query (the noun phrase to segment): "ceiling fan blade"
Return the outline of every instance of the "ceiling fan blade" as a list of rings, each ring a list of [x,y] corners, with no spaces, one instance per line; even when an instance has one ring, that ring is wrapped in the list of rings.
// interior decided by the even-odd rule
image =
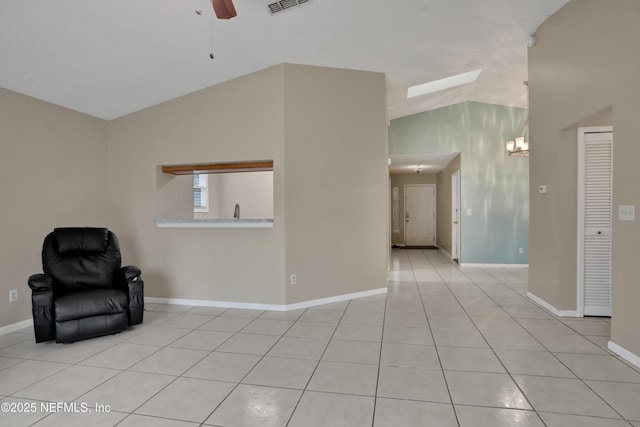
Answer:
[[[211,0],[211,2],[217,18],[220,19],[229,19],[237,16],[237,14],[234,6],[232,0]]]

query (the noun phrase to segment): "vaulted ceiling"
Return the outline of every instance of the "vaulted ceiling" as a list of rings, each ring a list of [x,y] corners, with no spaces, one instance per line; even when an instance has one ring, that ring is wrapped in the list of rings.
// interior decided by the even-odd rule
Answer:
[[[271,16],[267,5],[274,0],[234,0],[237,17],[227,20],[216,20],[209,0],[0,0],[0,87],[5,88],[104,119],[112,119],[203,88],[283,62],[383,72],[387,79],[388,114],[391,119],[468,100],[526,107],[527,41],[545,19],[569,0],[314,0]],[[476,69],[483,69],[477,82],[407,100],[406,87]]]

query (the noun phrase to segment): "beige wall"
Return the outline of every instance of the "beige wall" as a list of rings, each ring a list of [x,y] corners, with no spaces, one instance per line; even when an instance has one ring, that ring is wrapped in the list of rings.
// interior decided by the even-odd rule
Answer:
[[[0,327],[31,319],[31,292],[27,285],[29,275],[42,272],[41,251],[44,238],[54,227],[73,226],[107,226],[107,122],[0,88],[0,197],[0,267],[3,277],[0,283]],[[17,302],[8,303],[8,292],[17,288],[19,297]]]
[[[444,169],[437,174],[437,184],[438,188],[437,197],[437,245],[449,254],[452,254],[452,199],[451,174],[461,167],[460,155],[457,155]]]
[[[292,65],[280,65],[212,87],[106,122],[7,91],[0,91],[0,115],[4,153],[2,157],[3,215],[2,271],[8,272],[3,291],[19,287],[21,300],[11,305],[0,302],[0,326],[30,319],[30,300],[26,280],[29,274],[41,271],[38,257],[44,235],[57,225],[106,225],[118,234],[124,262],[142,267],[147,297],[156,297],[268,304],[286,304],[386,287],[387,157],[385,105],[385,79],[384,74]],[[156,217],[190,218],[192,192],[190,180],[160,172],[163,164],[273,159],[273,229],[159,229],[153,224]],[[289,286],[289,274],[298,273],[298,285]]]
[[[115,227],[123,231],[123,257],[142,267],[146,285],[145,296],[156,297],[275,304],[285,304],[284,273],[284,97],[284,66],[277,66],[175,99],[112,121],[109,126],[110,214]],[[166,206],[173,204],[187,207],[184,218],[193,218],[191,181],[157,172],[158,165],[274,159],[275,200],[273,229],[157,229],[153,220],[166,212],[182,216],[181,208]],[[154,205],[163,207],[162,211],[153,210]],[[167,192],[167,188],[176,186],[176,191]]]
[[[640,321],[640,288],[637,277],[637,246],[640,239],[640,222],[619,222],[616,213],[620,204],[640,205],[640,195],[635,184],[639,176],[637,161],[640,156],[640,146],[637,142],[637,103],[640,96],[640,88],[637,84],[637,71],[640,67],[640,57],[635,54],[640,33],[637,23],[640,16],[640,3],[634,0],[617,0],[615,7],[599,0],[573,0],[544,23],[537,32],[537,44],[529,52],[531,149],[530,164],[531,223],[529,291],[561,310],[576,310],[576,251],[577,185],[575,176],[577,166],[576,135],[578,126],[612,124],[614,129],[612,289],[613,298],[612,341],[640,356],[640,342],[636,328]],[[541,184],[548,184],[548,194],[538,194],[536,187]]]
[[[113,121],[109,125],[110,205],[113,222],[126,231],[127,239],[124,244],[130,258],[144,268],[148,296],[268,304],[285,304],[386,287],[386,171],[385,80],[382,74],[284,64],[193,93]],[[175,213],[181,217],[183,206],[190,206],[191,189],[175,183],[179,178],[157,173],[159,165],[226,161],[273,159],[273,211],[274,225],[272,229],[157,229],[152,222],[161,212]],[[298,274],[298,285],[288,286],[291,273]],[[131,209],[130,206],[156,206],[156,209]]]
[[[287,64],[285,70],[285,160],[286,270],[288,278],[293,273],[297,274],[297,285],[287,285],[287,304],[295,302],[386,287],[387,245],[387,189],[388,183],[387,160],[385,78],[384,74],[291,65]]]
[[[437,174],[420,174],[391,174],[391,192],[395,186],[399,188],[399,210],[400,224],[399,232],[394,232],[393,229],[392,217],[393,201],[391,200],[389,219],[392,231],[392,244],[404,246],[405,244],[405,234],[404,185],[412,184],[437,184]],[[439,209],[438,202],[440,188],[436,185],[436,209]]]

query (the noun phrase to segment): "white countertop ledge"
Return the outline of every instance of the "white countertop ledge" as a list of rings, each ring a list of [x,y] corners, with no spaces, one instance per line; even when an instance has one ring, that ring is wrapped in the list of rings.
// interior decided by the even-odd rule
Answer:
[[[158,218],[153,221],[158,228],[273,228],[273,219],[199,219],[162,219]]]

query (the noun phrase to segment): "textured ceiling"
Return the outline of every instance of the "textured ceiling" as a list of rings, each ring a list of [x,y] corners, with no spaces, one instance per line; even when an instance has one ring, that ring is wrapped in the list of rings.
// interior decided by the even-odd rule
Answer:
[[[203,88],[283,62],[384,72],[387,77],[389,119],[469,100],[526,107],[526,89],[522,83],[527,77],[527,39],[545,19],[565,4],[567,0],[413,0],[390,1],[370,0],[317,0],[272,16],[267,9],[268,0],[234,0],[238,17],[225,21],[215,19],[209,0],[0,0],[0,86],[5,88],[104,119],[112,119]],[[406,87],[480,68],[484,69],[475,83],[407,100]],[[210,59],[212,21],[214,59]]]

